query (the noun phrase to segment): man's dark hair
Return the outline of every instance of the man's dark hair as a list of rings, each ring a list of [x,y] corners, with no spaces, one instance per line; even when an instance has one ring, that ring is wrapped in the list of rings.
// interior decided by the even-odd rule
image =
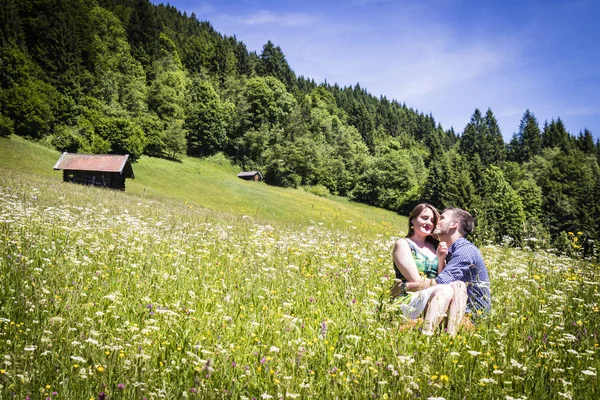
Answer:
[[[464,210],[459,208],[448,208],[444,210],[444,212],[448,211],[452,212],[453,219],[459,223],[459,231],[464,238],[473,232],[475,225],[475,218],[471,214]]]

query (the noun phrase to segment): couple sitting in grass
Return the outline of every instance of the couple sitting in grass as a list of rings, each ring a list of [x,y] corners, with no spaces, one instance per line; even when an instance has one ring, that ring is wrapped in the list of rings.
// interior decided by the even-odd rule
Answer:
[[[458,208],[448,208],[440,215],[436,208],[425,203],[416,206],[409,215],[409,230],[407,236],[398,240],[395,244],[393,252],[394,269],[396,274],[396,280],[390,294],[400,300],[403,313],[410,320],[415,320],[424,313],[423,333],[431,335],[447,315],[447,332],[451,335],[455,334],[462,323],[470,323],[469,317],[474,318],[490,310],[490,287],[487,269],[478,248],[465,238],[474,229],[474,218],[467,212]]]

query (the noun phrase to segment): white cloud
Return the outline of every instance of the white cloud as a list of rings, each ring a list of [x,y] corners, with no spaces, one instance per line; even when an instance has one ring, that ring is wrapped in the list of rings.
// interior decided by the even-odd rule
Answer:
[[[303,13],[286,13],[276,14],[270,11],[262,10],[245,17],[236,17],[237,21],[246,25],[274,25],[284,27],[289,27],[308,26],[312,24],[314,19],[311,15]]]
[[[597,108],[591,105],[582,105],[584,106],[574,107],[568,107],[563,111],[564,115],[577,116],[600,115],[600,110]]]
[[[441,49],[434,54],[425,57],[421,54],[416,53],[408,54],[396,63],[387,71],[388,81],[386,88],[393,91],[395,97],[402,98],[409,98],[415,101],[444,88],[467,82],[491,73],[499,69],[507,59],[506,55],[502,54],[484,46],[464,49],[456,51]],[[416,60],[413,62],[406,62],[406,60]],[[378,79],[383,78],[379,74]]]
[[[583,75],[571,55],[563,57],[563,64],[547,62],[547,54],[566,48],[548,31],[538,7],[526,9],[520,18],[507,20],[507,14],[496,15],[484,7],[474,7],[471,19],[456,12],[462,8],[451,0],[440,0],[424,3],[417,1],[397,2],[382,0],[348,0],[342,4],[324,3],[320,6],[302,2],[282,2],[268,9],[217,6],[220,10],[206,16],[220,33],[235,35],[252,50],[259,50],[268,39],[281,46],[292,69],[299,75],[345,86],[358,83],[372,94],[397,100],[424,113],[431,113],[446,129],[453,125],[456,131],[462,131],[476,107],[483,111],[490,107],[498,119],[506,140],[516,130],[524,111],[529,108],[541,122],[560,116],[573,132],[587,125],[597,135],[598,86],[590,83],[590,78],[598,71],[588,59],[591,49],[587,48],[584,59],[588,66]]]

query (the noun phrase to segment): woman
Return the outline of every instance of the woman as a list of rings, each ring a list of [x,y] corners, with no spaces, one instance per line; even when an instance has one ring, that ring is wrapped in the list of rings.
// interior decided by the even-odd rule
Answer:
[[[430,335],[443,319],[447,312],[454,317],[449,323],[448,332],[455,335],[457,328],[456,321],[461,319],[464,313],[465,301],[460,296],[465,290],[464,285],[437,285],[434,278],[444,269],[446,256],[448,251],[445,242],[439,243],[431,236],[439,218],[439,211],[425,202],[416,206],[409,215],[409,230],[407,236],[398,240],[395,244],[393,252],[394,269],[396,274],[396,282],[391,292],[393,297],[401,296],[401,309],[407,318],[414,320],[426,310],[423,333]]]

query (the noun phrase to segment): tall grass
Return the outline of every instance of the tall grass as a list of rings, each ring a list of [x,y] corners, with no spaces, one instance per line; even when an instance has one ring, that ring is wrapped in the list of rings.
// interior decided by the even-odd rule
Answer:
[[[421,334],[419,329],[399,331],[403,319],[386,296],[393,278],[389,251],[400,229],[360,230],[353,225],[316,221],[302,225],[271,221],[252,215],[211,211],[180,200],[158,200],[154,197],[79,186],[3,168],[0,177],[0,398],[41,399],[322,398],[411,398],[478,399],[597,398],[600,393],[598,352],[599,316],[598,266],[546,253],[492,246],[482,248],[492,278],[493,312],[473,333],[462,333],[454,339],[443,333],[430,337]]]

